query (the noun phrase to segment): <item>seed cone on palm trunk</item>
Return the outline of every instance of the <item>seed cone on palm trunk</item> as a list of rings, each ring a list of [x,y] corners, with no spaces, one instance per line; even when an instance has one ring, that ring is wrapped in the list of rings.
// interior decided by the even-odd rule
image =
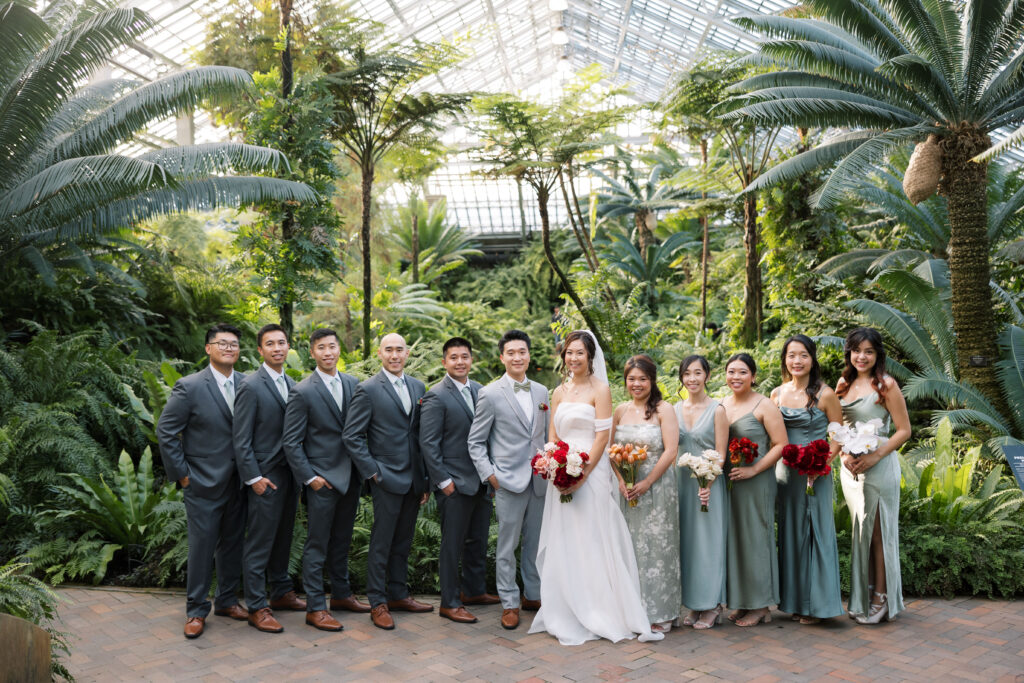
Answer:
[[[909,200],[916,205],[932,196],[937,190],[942,174],[942,151],[936,134],[930,134],[926,141],[916,145],[909,162],[903,181],[903,188]]]

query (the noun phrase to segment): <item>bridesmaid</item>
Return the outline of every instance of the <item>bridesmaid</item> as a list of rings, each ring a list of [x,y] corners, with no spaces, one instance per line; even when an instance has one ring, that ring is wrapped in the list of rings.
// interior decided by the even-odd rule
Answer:
[[[679,432],[676,416],[668,402],[664,401],[657,385],[657,366],[648,355],[636,355],[626,362],[624,374],[625,386],[632,400],[617,406],[613,416],[612,443],[647,445],[648,458],[638,465],[637,482],[628,492],[620,474],[615,470],[622,499],[620,503],[631,537],[639,569],[641,596],[653,631],[665,632],[678,623],[680,592],[679,518],[677,489],[673,477],[664,475],[675,464]],[[629,500],[639,501],[636,507],[629,507]]]
[[[815,496],[806,495],[807,477],[800,475],[780,459],[776,466],[776,478],[778,485],[778,535],[780,582],[780,611],[792,614],[802,624],[811,624],[842,614],[838,556],[833,510],[833,476],[816,477],[813,487]],[[815,343],[805,335],[799,334],[789,338],[782,347],[781,358],[783,384],[772,392],[771,399],[780,409],[785,425],[789,443],[801,446],[815,440],[826,440],[829,422],[842,422],[842,411],[837,395],[822,382]]]
[[[679,492],[679,519],[680,535],[682,604],[690,610],[683,623],[697,629],[708,629],[718,623],[726,596],[726,545],[729,499],[724,477],[718,477],[708,488],[699,488],[689,468],[677,468],[677,484]],[[718,451],[721,465],[727,451],[729,426],[725,408],[717,401],[707,396],[706,385],[710,375],[710,365],[703,356],[691,355],[683,360],[679,368],[680,381],[687,391],[687,398],[676,405],[675,410],[679,425],[679,451],[696,455],[708,449]],[[702,504],[708,504],[708,512],[699,511]]]
[[[892,454],[911,437],[911,426],[904,397],[896,381],[885,373],[886,356],[879,331],[863,327],[852,330],[846,337],[844,352],[846,365],[835,391],[841,400],[844,420],[847,424],[878,418],[883,419],[883,434],[887,434],[895,425],[895,431],[874,452],[856,457],[842,453],[841,485],[852,519],[851,587],[849,614],[860,624],[877,624],[884,618],[891,621],[903,608],[898,539],[898,522],[901,470],[898,458]]]
[[[730,514],[727,547],[727,600],[729,608],[736,610],[728,617],[739,626],[747,627],[770,621],[770,606],[779,602],[779,582],[775,536],[775,507],[777,486],[774,469],[783,448],[787,443],[785,426],[780,411],[769,399],[753,391],[757,364],[749,354],[739,353],[731,357],[726,366],[726,381],[733,394],[722,400],[730,423],[729,432],[730,439],[748,438],[758,445],[757,456],[751,464],[731,467],[728,475],[734,486],[730,496]]]

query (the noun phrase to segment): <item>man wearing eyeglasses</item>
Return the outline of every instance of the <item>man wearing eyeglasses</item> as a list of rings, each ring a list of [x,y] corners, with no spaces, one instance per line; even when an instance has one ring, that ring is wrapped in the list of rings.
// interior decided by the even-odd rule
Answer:
[[[211,606],[208,596],[212,583],[212,569],[216,562],[218,584],[214,604],[214,614],[245,621],[249,612],[239,605],[236,593],[240,583],[245,517],[245,507],[235,461],[233,438],[233,417],[235,396],[244,376],[232,369],[239,356],[240,329],[221,322],[207,330],[205,351],[209,357],[209,367],[178,380],[160,416],[156,429],[162,458],[167,476],[181,484],[186,509],[189,550],[187,568],[187,619],[184,629],[185,638],[196,638],[202,634]]]

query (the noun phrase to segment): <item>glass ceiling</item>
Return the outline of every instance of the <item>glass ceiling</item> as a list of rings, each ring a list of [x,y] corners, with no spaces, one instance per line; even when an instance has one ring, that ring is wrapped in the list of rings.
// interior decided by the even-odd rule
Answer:
[[[787,0],[353,0],[350,8],[355,14],[385,24],[391,36],[403,40],[435,41],[441,38],[463,37],[470,56],[457,66],[439,75],[429,88],[446,91],[511,91],[545,99],[556,94],[567,73],[595,62],[601,64],[612,83],[629,86],[639,101],[658,99],[672,74],[688,67],[703,48],[750,51],[755,47],[754,39],[728,21],[740,14],[776,12],[798,4]],[[157,21],[158,27],[132,48],[115,56],[103,75],[148,80],[192,64],[191,53],[202,45],[207,18],[226,5],[226,0],[128,0],[124,4],[141,8]],[[488,180],[472,176],[474,165],[464,153],[456,156],[427,182],[428,195],[447,197],[451,217],[472,233],[519,232],[521,227],[518,189],[513,181]],[[214,127],[205,113],[159,122],[137,138],[139,148],[224,139],[226,131]],[[645,140],[644,122],[640,120],[620,131],[628,142],[641,145]],[[529,188],[524,187],[526,222],[531,230],[540,224]],[[463,148],[473,142],[464,129],[454,128],[444,141]],[[555,198],[551,208],[553,221],[565,220],[563,203]],[[298,13],[316,0],[295,0]],[[401,187],[386,199],[401,201]]]

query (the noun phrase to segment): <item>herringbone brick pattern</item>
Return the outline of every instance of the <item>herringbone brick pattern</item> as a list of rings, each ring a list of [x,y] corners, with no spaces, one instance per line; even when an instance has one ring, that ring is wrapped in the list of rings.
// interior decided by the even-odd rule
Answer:
[[[499,626],[500,607],[473,607],[481,623],[461,626],[431,614],[396,613],[397,630],[386,632],[374,628],[366,615],[335,612],[346,628],[341,634],[323,633],[305,625],[301,613],[276,613],[286,630],[281,634],[263,634],[241,622],[210,615],[204,635],[194,641],[183,639],[184,597],[181,593],[77,588],[61,588],[63,626],[74,636],[70,668],[80,681],[460,680],[509,681],[617,680],[840,681],[964,681],[1024,683],[1024,603],[962,598],[948,601],[932,599],[908,600],[907,611],[894,622],[875,627],[859,627],[843,617],[818,626],[800,626],[776,612],[773,623],[745,630],[726,622],[711,631],[673,630],[664,641],[653,643],[596,641],[577,647],[563,647],[546,634],[526,634],[533,614],[527,612],[518,631],[506,631]],[[436,605],[436,597],[421,598]]]

